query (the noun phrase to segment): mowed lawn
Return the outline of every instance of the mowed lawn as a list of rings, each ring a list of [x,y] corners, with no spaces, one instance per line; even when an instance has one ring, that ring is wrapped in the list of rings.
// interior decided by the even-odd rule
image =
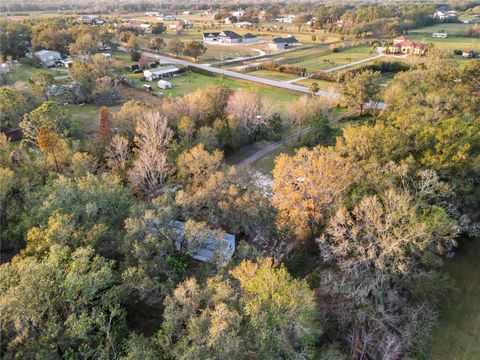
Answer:
[[[287,81],[299,78],[302,76],[298,75],[267,70],[266,70],[255,70],[257,71],[249,72],[248,74],[264,78],[272,79],[282,81]]]
[[[458,291],[452,300],[441,309],[438,325],[434,331],[428,349],[428,359],[435,360],[471,360],[480,359],[480,241],[475,240],[462,245],[460,250],[453,259],[446,261],[446,270],[453,280]]]
[[[283,63],[294,65],[305,68],[310,72],[330,69],[338,66],[365,59],[373,56],[368,45],[363,45],[350,48],[348,48],[333,53],[325,54],[326,46],[319,46],[315,48],[305,49],[307,50],[300,49],[297,51],[292,51],[288,54],[281,54],[278,58]]]
[[[247,89],[260,92],[259,94],[269,99],[275,104],[282,106],[287,103],[295,100],[303,94],[293,91],[286,90],[256,83],[214,75],[209,76],[200,74],[190,71],[186,71],[179,76],[168,79],[171,83],[173,87],[172,89],[159,89],[156,81],[150,82],[143,82],[139,80],[144,74],[135,74],[129,73],[127,76],[134,81],[133,85],[140,88],[145,84],[151,85],[154,93],[161,93],[166,96],[178,97],[202,88],[212,85],[223,85],[233,89]]]
[[[36,73],[41,71],[45,71],[54,75],[55,76],[64,76],[69,74],[68,69],[64,68],[38,68],[28,65],[22,64],[18,64],[14,70],[10,72],[8,79],[8,84],[14,84],[15,82],[22,81],[26,82]]]
[[[410,37],[413,40],[421,41],[434,44],[434,46],[448,51],[459,50],[467,50],[480,51],[480,38],[476,38],[457,36],[449,36],[445,39],[433,38],[427,35],[422,35],[414,35]]]
[[[472,26],[471,24],[455,23],[444,23],[442,24],[437,24],[432,26],[411,30],[409,32],[411,35],[416,34],[427,34],[431,36],[433,32],[445,32],[450,35],[462,35],[467,28]]]

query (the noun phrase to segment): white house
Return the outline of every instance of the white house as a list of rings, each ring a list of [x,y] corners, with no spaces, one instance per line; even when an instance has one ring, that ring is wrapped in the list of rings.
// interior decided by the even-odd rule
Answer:
[[[249,28],[253,26],[254,25],[250,22],[246,21],[242,22],[238,22],[234,24],[235,27],[240,28]]]
[[[77,20],[78,23],[94,25],[100,25],[104,23],[104,21],[96,16],[94,15],[81,15]]]
[[[198,261],[207,262],[211,262],[219,259],[221,263],[225,263],[231,258],[235,251],[235,235],[224,233],[222,239],[208,238],[206,243],[202,244],[196,249],[193,250],[188,254]],[[178,236],[174,240],[176,250],[180,252],[182,245],[186,242],[182,235],[185,227],[185,222],[175,221],[173,223]]]
[[[172,21],[176,20],[176,16],[174,15],[162,15],[156,18],[160,21]]]
[[[443,9],[439,9],[434,13],[433,17],[441,20],[448,21],[452,21],[456,20],[457,16],[457,12],[454,10],[447,11]]]
[[[432,36],[434,38],[447,38],[448,36],[448,34],[446,33],[433,33]]]
[[[161,14],[157,11],[152,11],[154,12],[145,12],[145,15],[151,17],[156,17],[160,15]]]
[[[276,22],[285,23],[293,23],[294,18],[295,20],[296,15],[286,15],[288,16],[276,18],[275,20]]]
[[[186,15],[187,16],[191,14],[191,11],[185,10],[187,11],[183,11],[182,14],[182,15]]]
[[[229,44],[254,43],[258,42],[258,38],[255,35],[248,33],[244,35],[237,34],[236,32],[226,30],[222,32],[211,32],[203,34],[203,41],[206,43]]]
[[[34,53],[34,56],[38,58],[42,63],[45,66],[54,66],[57,62],[62,60],[62,58],[59,52],[55,51],[45,50],[41,50],[39,51]]]
[[[161,89],[170,89],[172,88],[172,84],[168,81],[164,80],[159,80],[157,83],[158,87]]]
[[[234,16],[238,18],[243,17],[245,13],[245,11],[241,9],[240,9],[236,11],[234,11],[232,12],[232,16]]]
[[[150,33],[151,31],[152,26],[151,24],[143,23],[138,26],[140,29],[141,30],[146,33]]]
[[[169,65],[167,66],[163,66],[155,68],[144,70],[143,73],[144,76],[147,81],[155,81],[153,80],[168,78],[178,74],[180,69],[174,66]]]

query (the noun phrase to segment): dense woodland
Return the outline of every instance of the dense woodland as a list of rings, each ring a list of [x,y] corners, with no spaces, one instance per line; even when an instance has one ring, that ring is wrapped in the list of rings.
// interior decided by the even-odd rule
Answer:
[[[283,112],[256,92],[211,85],[181,97],[145,102],[130,100],[114,112],[105,107],[118,103],[119,77],[111,59],[96,55],[74,63],[70,76],[78,86],[68,93],[68,103],[90,102],[100,105],[98,132],[86,137],[63,109],[64,98],[54,96],[50,90],[57,83],[49,72],[38,72],[26,83],[0,87],[0,129],[22,128],[22,141],[12,141],[0,133],[0,234],[2,258],[0,269],[0,358],[5,359],[393,359],[421,358],[438,314],[438,304],[455,292],[441,265],[467,241],[480,241],[480,60],[473,60],[461,68],[441,56],[397,74],[383,94],[386,110],[373,112],[371,120],[356,123],[336,132],[328,124],[335,117],[333,104],[320,97],[304,95]],[[2,23],[11,29],[2,33],[2,55],[20,59],[29,45],[88,55],[91,43],[100,39],[111,46],[115,39],[62,18],[30,24]],[[247,168],[228,165],[225,156],[247,143],[276,136],[284,126],[307,126],[311,129],[295,154],[277,156],[271,187]],[[380,73],[367,70],[346,76],[341,90],[349,104],[361,107],[369,100],[378,100]],[[211,262],[194,261],[190,255],[213,237],[221,246],[225,232],[236,235],[236,252],[226,263],[220,254]],[[367,8],[352,15],[346,6],[338,15],[360,26],[386,17],[390,7],[376,7],[381,16]],[[179,247],[174,246],[175,220],[186,223],[181,235],[186,241]],[[397,10],[406,22],[424,6],[410,5]],[[334,21],[335,5],[319,18]]]

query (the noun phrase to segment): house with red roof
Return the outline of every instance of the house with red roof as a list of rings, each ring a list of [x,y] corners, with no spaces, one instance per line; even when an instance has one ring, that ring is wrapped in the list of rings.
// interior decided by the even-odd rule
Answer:
[[[399,36],[393,40],[393,44],[388,47],[388,52],[392,54],[411,54],[417,56],[421,56],[425,55],[427,48],[425,44],[421,42],[417,41],[411,41],[408,37],[404,36]]]

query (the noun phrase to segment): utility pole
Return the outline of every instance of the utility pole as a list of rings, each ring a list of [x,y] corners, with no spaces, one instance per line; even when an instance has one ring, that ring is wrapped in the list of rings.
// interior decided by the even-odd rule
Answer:
[[[221,63],[222,73],[222,77],[224,77],[224,56],[222,51],[221,54]]]

